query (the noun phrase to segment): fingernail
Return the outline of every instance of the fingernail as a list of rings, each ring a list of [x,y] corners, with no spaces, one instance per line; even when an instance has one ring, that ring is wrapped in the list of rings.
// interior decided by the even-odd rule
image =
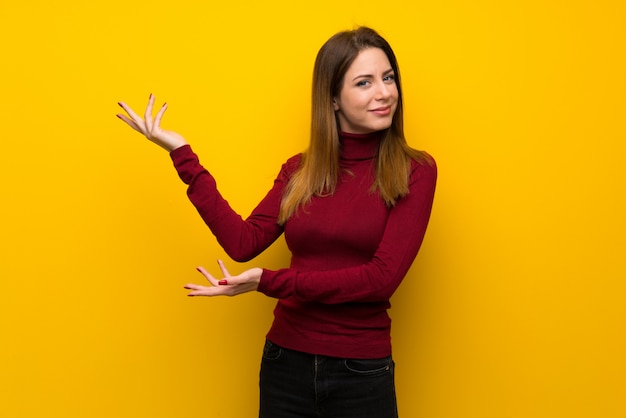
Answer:
[[[121,119],[122,119],[121,115],[117,114],[116,113],[116,117],[120,118]]]
[[[228,283],[229,282],[225,279],[221,280],[217,283],[220,285],[227,285]]]
[[[121,102],[118,102],[118,105],[121,107],[123,107]]]
[[[153,95],[152,92],[149,97],[149,99],[152,99]]]

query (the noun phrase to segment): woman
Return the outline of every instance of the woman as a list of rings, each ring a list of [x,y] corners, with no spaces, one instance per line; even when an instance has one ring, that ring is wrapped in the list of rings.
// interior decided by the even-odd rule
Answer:
[[[311,135],[308,151],[290,158],[283,166],[272,188],[247,219],[243,220],[219,194],[214,179],[202,166],[183,137],[160,127],[166,104],[152,117],[154,97],[150,96],[144,119],[135,114],[128,105],[119,103],[128,115],[117,115],[126,123],[169,152],[180,177],[188,186],[188,196],[229,256],[238,261],[247,261],[261,253],[283,233],[292,255],[290,267],[275,271],[253,268],[233,277],[218,260],[224,278],[218,279],[202,268],[198,268],[212,286],[188,284],[189,296],[235,295],[251,291],[258,291],[277,299],[274,322],[267,336],[260,372],[260,417],[341,417],[376,418],[397,417],[393,361],[391,356],[389,299],[401,282],[417,254],[428,223],[436,184],[436,165],[428,154],[411,149],[404,138],[402,99],[399,72],[395,56],[389,44],[372,29],[362,27],[334,35],[320,49],[314,66]]]

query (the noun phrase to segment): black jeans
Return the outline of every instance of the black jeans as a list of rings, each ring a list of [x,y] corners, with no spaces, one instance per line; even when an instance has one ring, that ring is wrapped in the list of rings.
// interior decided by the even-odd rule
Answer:
[[[266,340],[260,374],[260,418],[398,418],[394,382],[394,363],[391,357],[376,359],[347,359],[309,354],[282,348]]]

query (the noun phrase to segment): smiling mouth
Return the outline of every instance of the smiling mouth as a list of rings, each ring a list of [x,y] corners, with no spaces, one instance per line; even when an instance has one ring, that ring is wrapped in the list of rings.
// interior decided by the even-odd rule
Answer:
[[[390,105],[385,107],[382,107],[370,110],[370,112],[381,115],[386,115],[390,113],[391,109]]]

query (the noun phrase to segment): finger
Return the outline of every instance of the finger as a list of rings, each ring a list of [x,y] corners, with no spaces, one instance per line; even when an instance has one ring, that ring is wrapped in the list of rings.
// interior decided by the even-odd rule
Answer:
[[[152,127],[152,129],[159,129],[160,127],[161,120],[163,115],[167,109],[167,103],[164,103],[160,110],[158,112],[154,119],[154,123]]]
[[[209,297],[214,296],[222,296],[226,295],[229,288],[208,286],[210,287],[193,284],[188,284],[184,286],[184,288],[192,291],[187,294],[189,296],[207,296]]]
[[[210,296],[211,294],[211,289],[214,289],[214,287],[210,287],[193,284],[189,283],[184,286],[185,289],[191,290],[192,291],[188,293],[188,296]]]
[[[132,120],[136,122],[141,120],[141,119],[126,103],[122,102],[118,102],[118,104],[121,108],[125,110]]]
[[[135,122],[130,119],[125,115],[121,114],[116,114],[117,117],[123,121],[132,128],[137,131],[141,133],[141,131]]]
[[[217,286],[219,285],[218,280],[211,275],[204,267],[200,266],[198,268],[197,266],[197,271],[201,273],[213,286]]]
[[[202,290],[208,288],[207,286],[203,286],[191,283],[189,283],[184,286],[185,289],[196,290]]]
[[[148,104],[145,111],[144,118],[147,129],[149,133],[152,131],[152,127],[153,117],[152,115],[154,99],[154,95],[150,93]]]
[[[145,125],[143,121],[126,103],[122,102],[118,102],[118,104],[128,115],[128,116],[121,114],[116,115],[134,129],[144,135],[146,135]]]
[[[223,261],[218,259],[217,262],[224,277],[226,278],[230,278],[231,276],[228,271],[223,262]]]

